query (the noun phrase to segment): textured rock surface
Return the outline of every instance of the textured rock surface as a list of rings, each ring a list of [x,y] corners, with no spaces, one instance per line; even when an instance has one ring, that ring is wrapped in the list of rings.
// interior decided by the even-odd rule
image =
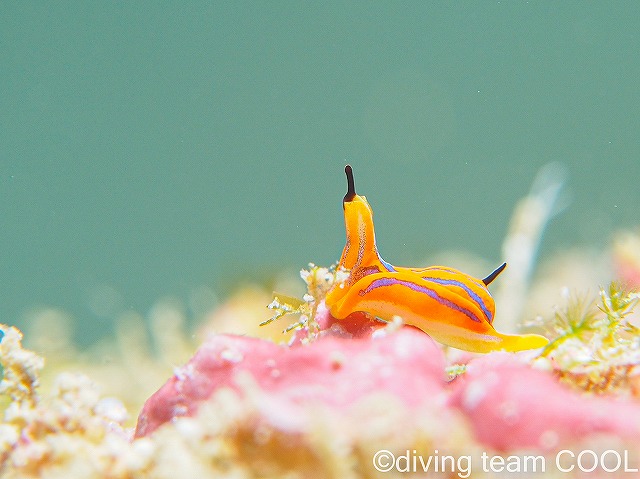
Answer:
[[[537,370],[517,360],[516,356],[506,353],[492,353],[469,362],[466,373],[457,379],[452,386],[451,405],[460,409],[469,420],[479,442],[498,450],[533,448],[539,450],[553,450],[560,446],[574,443],[592,434],[609,434],[627,440],[640,439],[640,403],[622,398],[584,395],[561,384],[549,372]]]
[[[173,377],[147,401],[140,415],[135,437],[145,436],[175,417],[190,416],[196,412],[200,403],[222,388],[229,388],[241,394],[248,383],[254,383],[267,395],[277,408],[287,411],[287,428],[303,428],[302,415],[297,415],[297,406],[320,403],[338,410],[347,409],[358,400],[372,393],[389,392],[409,408],[417,407],[441,394],[446,383],[444,372],[445,363],[442,351],[429,337],[420,331],[409,328],[390,334],[370,334],[377,329],[366,325],[357,316],[352,322],[328,328],[319,339],[309,344],[302,344],[297,340],[290,346],[280,346],[266,340],[232,335],[212,335],[186,365],[177,370]]]
[[[230,335],[212,335],[186,365],[176,371],[175,375],[146,402],[138,421],[136,437],[145,436],[175,418],[195,415],[201,403],[227,387],[243,397],[255,386],[261,391],[261,401],[270,405],[261,409],[273,427],[295,433],[307,430],[308,405],[318,404],[331,409],[334,413],[348,415],[352,406],[372,394],[385,393],[410,410],[419,408],[444,411],[458,416],[470,427],[479,443],[491,449],[501,451],[524,449],[550,451],[597,434],[609,435],[632,441],[640,439],[640,405],[637,401],[609,396],[595,397],[575,391],[559,383],[551,372],[531,368],[526,354],[494,353],[483,356],[461,355],[467,363],[467,372],[448,384],[444,376],[446,361],[441,348],[422,332],[408,327],[392,332],[358,314],[338,323],[321,311],[320,318],[321,338],[303,345],[302,335],[295,336],[290,346],[280,346],[266,340]]]

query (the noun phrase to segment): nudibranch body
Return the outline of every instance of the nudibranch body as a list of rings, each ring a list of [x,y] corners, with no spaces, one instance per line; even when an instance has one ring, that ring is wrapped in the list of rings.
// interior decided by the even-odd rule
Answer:
[[[346,235],[346,244],[338,266],[349,270],[349,275],[345,281],[334,286],[329,292],[325,300],[331,314],[338,319],[343,319],[355,312],[364,312],[384,320],[391,320],[395,316],[400,316],[405,323],[423,330],[440,343],[468,351],[484,353],[497,350],[514,351],[541,348],[549,342],[546,338],[535,334],[517,335],[500,334],[492,325],[496,305],[486,287],[503,271],[505,263],[484,279],[478,279],[452,268],[441,266],[422,268],[395,267],[382,259],[377,250],[373,220],[373,212],[365,196],[356,195],[352,169],[348,164],[345,169],[348,182],[348,190],[343,201]]]

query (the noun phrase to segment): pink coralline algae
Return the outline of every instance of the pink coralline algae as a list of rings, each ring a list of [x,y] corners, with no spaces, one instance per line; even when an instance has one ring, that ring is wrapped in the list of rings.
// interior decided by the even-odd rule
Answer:
[[[320,338],[308,344],[303,344],[296,339],[291,346],[280,346],[266,340],[232,335],[212,335],[187,364],[178,370],[170,380],[145,403],[137,424],[136,437],[148,435],[160,426],[176,417],[193,415],[201,402],[205,401],[221,388],[229,388],[242,394],[242,375],[248,373],[257,386],[267,394],[274,407],[287,411],[288,427],[303,427],[296,423],[296,412],[299,406],[320,403],[333,409],[345,411],[360,399],[370,394],[382,391],[393,395],[410,408],[416,408],[442,394],[446,381],[444,356],[441,349],[426,334],[408,327],[391,334],[381,334],[373,340],[371,334],[379,328],[367,325],[362,315],[354,315],[354,319],[326,329]]]
[[[594,434],[607,434],[631,441],[640,440],[640,403],[631,399],[589,396],[561,384],[551,372],[533,368],[530,364],[531,354],[490,353],[484,356],[469,356],[465,373],[448,382],[445,375],[446,361],[442,348],[422,332],[410,327],[381,329],[377,323],[357,313],[342,321],[335,321],[322,312],[319,316],[321,333],[317,339],[304,345],[298,335],[289,346],[280,346],[266,340],[232,335],[212,335],[187,364],[178,370],[168,382],[146,402],[138,421],[136,437],[149,435],[162,425],[179,417],[195,415],[200,405],[221,389],[230,388],[240,395],[245,394],[242,378],[248,376],[268,400],[272,410],[286,411],[286,420],[280,424],[281,428],[297,431],[304,429],[299,408],[311,404],[321,404],[339,413],[349,414],[349,408],[368,395],[381,392],[395,397],[409,410],[428,408],[456,415],[469,426],[479,443],[495,450],[533,449],[551,451],[563,445],[578,442]]]
[[[477,438],[480,442],[497,450],[506,450],[530,448],[548,450],[572,443],[595,434],[605,434],[632,441],[640,438],[640,403],[629,399],[603,396],[590,396],[575,391],[560,383],[548,372],[535,369],[507,353],[495,353],[470,361],[465,374],[455,380],[449,404],[460,409],[466,416],[471,424]]]

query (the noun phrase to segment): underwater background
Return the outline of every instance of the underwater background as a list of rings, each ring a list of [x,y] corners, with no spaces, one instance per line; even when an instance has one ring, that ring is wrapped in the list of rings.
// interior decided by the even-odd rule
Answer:
[[[144,315],[161,299],[170,296],[183,304],[188,318],[204,314],[243,282],[268,283],[289,270],[292,275],[309,262],[328,265],[338,260],[344,241],[341,200],[346,189],[342,167],[349,161],[356,171],[358,192],[367,196],[375,212],[381,253],[395,264],[419,265],[443,250],[467,251],[497,265],[513,207],[527,192],[540,167],[551,162],[564,165],[553,170],[567,180],[557,214],[545,232],[540,257],[571,246],[606,248],[616,230],[638,225],[640,162],[640,97],[636,83],[640,75],[640,4],[629,2],[337,2],[320,5],[310,2],[147,2],[97,4],[71,1],[43,4],[2,1],[0,13],[0,321],[26,328],[35,309],[54,307],[72,315],[78,342],[88,344],[111,331],[113,320],[132,310]]]

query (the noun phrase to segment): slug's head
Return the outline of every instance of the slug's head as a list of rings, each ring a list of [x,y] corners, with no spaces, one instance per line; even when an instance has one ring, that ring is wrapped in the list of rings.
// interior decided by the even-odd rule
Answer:
[[[355,189],[355,185],[352,167],[349,165],[345,165],[345,172],[347,179],[347,192],[343,199],[343,207],[345,210],[345,218],[348,211],[355,213],[357,212],[364,213],[370,216],[373,215],[372,209],[368,203],[365,196],[357,195]]]
[[[352,169],[350,165],[346,165],[345,172],[347,179],[347,192],[343,200],[344,217],[346,230],[346,245],[340,263],[341,266],[347,269],[352,269],[359,266],[372,264],[377,261],[377,249],[375,243],[375,237],[373,221],[373,212],[365,196],[356,195],[353,173]]]

